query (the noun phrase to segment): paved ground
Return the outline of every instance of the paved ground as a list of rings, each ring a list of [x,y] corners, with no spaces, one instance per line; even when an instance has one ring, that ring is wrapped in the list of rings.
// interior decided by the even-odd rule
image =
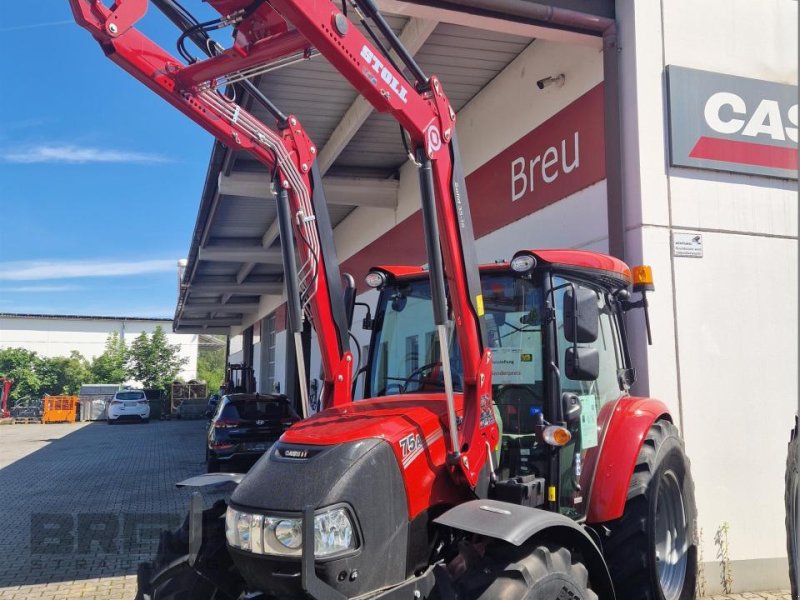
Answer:
[[[151,559],[157,545],[158,532],[183,520],[190,492],[175,489],[174,482],[204,471],[204,421],[172,421],[110,426],[103,422],[83,424],[15,425],[0,428],[0,600],[44,599],[133,600],[136,589],[135,573],[138,562]],[[710,597],[714,600],[791,600],[788,590]]]
[[[175,489],[174,482],[204,471],[204,421],[154,421],[148,424],[124,424],[109,426],[104,422],[73,424],[17,425],[0,427],[0,511],[2,526],[0,537],[0,599],[39,598],[87,598],[132,599],[136,592],[135,575],[137,563],[150,559],[156,548],[160,529],[177,526],[185,514],[190,492]]]

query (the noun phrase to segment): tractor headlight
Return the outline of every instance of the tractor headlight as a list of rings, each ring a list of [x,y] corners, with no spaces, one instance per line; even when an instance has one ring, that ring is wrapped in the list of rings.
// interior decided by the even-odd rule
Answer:
[[[302,518],[250,514],[228,507],[226,515],[226,536],[228,544],[232,547],[259,554],[286,556],[300,556],[302,552]],[[353,521],[347,508],[340,506],[316,514],[314,518],[314,554],[316,558],[323,558],[357,549],[358,542]]]

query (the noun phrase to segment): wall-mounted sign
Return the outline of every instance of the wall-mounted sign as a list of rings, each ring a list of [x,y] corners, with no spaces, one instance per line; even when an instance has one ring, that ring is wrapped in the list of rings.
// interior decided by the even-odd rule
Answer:
[[[703,245],[702,234],[686,232],[673,232],[672,236],[673,240],[673,256],[678,257],[703,258]]]
[[[466,178],[475,235],[480,237],[571,195],[605,178],[604,124],[603,115],[604,105],[603,84],[590,90],[478,168]]]
[[[691,69],[669,65],[667,71],[670,135],[670,163],[674,166],[684,166],[796,179],[798,174],[798,91],[796,86]]]

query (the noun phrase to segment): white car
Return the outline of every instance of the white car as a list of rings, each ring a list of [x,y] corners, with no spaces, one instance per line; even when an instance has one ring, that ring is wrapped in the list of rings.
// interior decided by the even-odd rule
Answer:
[[[149,422],[150,412],[150,406],[145,394],[142,390],[122,390],[115,393],[108,407],[108,424],[110,425],[119,421],[128,420],[140,421],[145,423]]]

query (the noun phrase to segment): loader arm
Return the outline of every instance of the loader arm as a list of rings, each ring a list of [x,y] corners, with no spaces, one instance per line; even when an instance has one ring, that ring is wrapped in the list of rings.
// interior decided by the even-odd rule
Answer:
[[[299,304],[311,320],[319,338],[324,378],[324,395],[330,405],[343,404],[351,399],[352,361],[342,301],[338,265],[334,255],[322,251],[323,246],[333,247],[329,230],[320,231],[316,211],[320,206],[326,210],[320,178],[316,176],[314,160],[317,149],[295,116],[288,115],[278,123],[279,131],[272,130],[247,111],[226,97],[202,77],[210,73],[214,75],[230,63],[236,64],[239,53],[223,52],[205,61],[187,66],[132,27],[147,9],[147,0],[120,0],[110,8],[95,0],[69,0],[76,21],[91,33],[110,59],[206,130],[230,149],[247,151],[260,161],[274,175],[279,205],[286,197],[292,229],[286,237],[295,239],[300,261],[298,268]],[[270,38],[271,45],[259,45],[257,57],[261,63],[270,62],[288,52],[309,52],[309,44],[295,33],[287,33],[285,23],[278,18],[277,28]],[[299,332],[302,323],[290,322],[290,329]],[[291,317],[292,298],[288,298],[289,312]]]
[[[207,0],[221,15],[220,25],[234,25],[234,45],[204,60],[183,64],[132,27],[145,13],[148,0],[118,0],[109,8],[98,0],[69,0],[77,21],[96,38],[111,59],[230,147],[248,151],[278,175],[278,184],[289,193],[295,214],[312,215],[309,196],[315,185],[310,179],[316,150],[295,118],[278,123],[281,135],[277,135],[247,112],[224,98],[216,89],[227,84],[246,82],[276,64],[317,49],[377,111],[391,114],[408,134],[419,165],[425,239],[433,293],[434,319],[439,334],[448,408],[449,460],[453,476],[474,488],[499,436],[491,405],[491,355],[485,342],[482,299],[467,192],[455,134],[455,113],[438,78],[425,76],[384,21],[372,0],[350,0],[351,7],[374,22],[413,76],[414,83],[351,23],[340,7],[328,0]],[[318,289],[308,304],[320,344],[326,388],[326,407],[350,401],[352,358],[347,349],[347,333],[339,330],[331,308],[331,264],[313,278]],[[452,321],[463,362],[463,417],[457,418],[447,355],[446,323]],[[331,260],[322,253],[317,261]],[[332,230],[321,233],[332,238]]]

